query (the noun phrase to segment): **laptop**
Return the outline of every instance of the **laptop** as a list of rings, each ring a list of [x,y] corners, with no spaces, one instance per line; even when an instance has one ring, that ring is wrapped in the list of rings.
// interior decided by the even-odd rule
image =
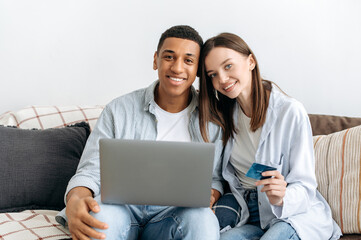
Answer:
[[[209,207],[210,199],[215,145],[211,143],[181,142],[141,140],[107,139],[100,139],[99,143],[100,151],[101,199],[103,203],[112,204],[155,205],[170,206],[193,207]]]

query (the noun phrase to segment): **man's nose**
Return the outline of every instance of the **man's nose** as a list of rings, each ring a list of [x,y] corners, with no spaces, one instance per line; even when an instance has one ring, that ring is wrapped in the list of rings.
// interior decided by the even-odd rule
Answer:
[[[171,70],[175,73],[177,74],[182,73],[184,68],[183,63],[181,59],[176,59],[173,63],[171,67]]]

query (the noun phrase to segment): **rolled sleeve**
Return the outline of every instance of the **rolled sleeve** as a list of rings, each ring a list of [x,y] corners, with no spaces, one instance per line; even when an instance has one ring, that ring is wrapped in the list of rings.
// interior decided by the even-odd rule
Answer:
[[[112,112],[107,105],[103,111],[99,118],[95,127],[93,131],[90,135],[87,142],[81,158],[75,175],[71,179],[68,184],[64,198],[66,204],[66,197],[69,192],[72,189],[76,187],[85,187],[91,190],[95,196],[100,195],[100,173],[99,150],[99,139],[104,138],[114,138],[114,122]]]

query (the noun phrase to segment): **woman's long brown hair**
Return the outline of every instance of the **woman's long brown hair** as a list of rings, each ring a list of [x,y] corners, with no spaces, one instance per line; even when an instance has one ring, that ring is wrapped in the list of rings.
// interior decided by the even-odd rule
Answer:
[[[210,121],[220,125],[224,133],[223,136],[223,144],[225,145],[230,138],[233,137],[237,130],[233,120],[233,115],[236,99],[231,99],[224,95],[218,92],[218,99],[216,98],[215,91],[211,80],[206,73],[205,59],[211,50],[216,47],[224,47],[236,51],[245,56],[252,55],[256,65],[252,71],[251,97],[252,95],[252,112],[250,124],[251,131],[255,131],[264,124],[266,118],[266,114],[269,101],[266,90],[272,90],[272,85],[270,81],[261,78],[257,60],[254,54],[245,42],[237,35],[229,33],[222,33],[207,40],[203,46],[200,57],[199,70],[200,75],[199,90],[200,130],[204,141],[209,142],[208,131],[208,124]]]

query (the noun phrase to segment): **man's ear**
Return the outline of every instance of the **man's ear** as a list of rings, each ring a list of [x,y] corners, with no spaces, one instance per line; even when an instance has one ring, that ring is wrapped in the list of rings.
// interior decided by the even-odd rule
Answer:
[[[157,70],[158,69],[157,64],[157,51],[155,51],[154,56],[153,66],[153,70]]]

